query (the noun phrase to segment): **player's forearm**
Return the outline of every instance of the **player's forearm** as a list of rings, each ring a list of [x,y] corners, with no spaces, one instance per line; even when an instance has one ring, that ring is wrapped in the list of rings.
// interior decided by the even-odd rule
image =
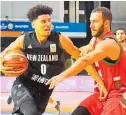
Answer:
[[[84,68],[91,76],[100,86],[104,84],[104,83],[100,76],[96,70],[96,69],[93,65],[89,65]],[[79,57],[75,59],[77,59],[80,57],[78,56]]]
[[[84,69],[86,69],[91,75],[98,83],[100,86],[104,84],[104,82],[102,80],[93,66],[88,66],[93,63],[87,60],[83,58],[85,57],[82,57],[78,59],[74,64],[75,65],[73,65],[65,71],[60,74],[62,77],[63,75],[65,79],[66,78],[77,75],[79,73]]]
[[[81,57],[76,61],[75,62],[71,67],[70,67],[59,75],[63,76],[65,78],[71,77],[76,75],[82,71],[82,70],[86,68],[87,64],[83,62],[83,57]]]
[[[86,45],[81,47],[78,49],[82,51],[84,49],[89,49],[89,45]]]
[[[103,85],[104,83],[102,79],[101,78],[93,65],[88,65],[85,69],[91,76],[99,85]],[[77,59],[80,57],[79,52],[78,50],[76,53],[76,56],[74,56],[76,60]],[[76,75],[76,74],[75,73],[75,75]]]

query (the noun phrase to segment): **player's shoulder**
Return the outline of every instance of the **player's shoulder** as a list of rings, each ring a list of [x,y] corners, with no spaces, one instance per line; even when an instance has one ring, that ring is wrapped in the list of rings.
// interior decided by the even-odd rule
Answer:
[[[98,43],[100,44],[104,44],[108,45],[117,44],[117,40],[115,38],[111,38],[107,37],[105,39]]]
[[[106,37],[106,39],[102,41],[106,43],[107,41],[107,43],[111,43],[115,42],[116,44],[117,40],[114,38],[112,38]]]
[[[20,35],[22,36],[20,36],[15,40],[24,40],[24,35]]]
[[[15,40],[18,41],[22,43],[24,43],[24,40],[27,40],[27,38],[31,38],[31,36],[36,32],[26,32],[24,33]]]
[[[31,32],[27,32],[23,33],[24,37],[29,37],[33,35],[34,34],[36,33],[33,31]]]
[[[116,37],[113,32],[110,32],[110,34],[106,35],[103,39],[104,42],[107,43],[105,42],[110,43],[114,43],[118,42],[116,38]]]
[[[17,47],[23,48],[24,39],[24,35],[22,35],[18,37],[13,43],[14,46]]]
[[[112,50],[115,49],[115,51],[118,47],[119,49],[119,45],[116,41],[116,40],[108,38],[104,39],[106,40],[101,40],[96,46],[97,49],[100,49],[98,48],[102,49],[106,49],[110,51],[112,48]]]

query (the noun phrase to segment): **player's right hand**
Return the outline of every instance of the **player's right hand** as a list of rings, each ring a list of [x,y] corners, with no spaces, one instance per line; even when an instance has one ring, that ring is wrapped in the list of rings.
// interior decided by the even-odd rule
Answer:
[[[99,86],[100,93],[99,98],[100,101],[105,101],[108,95],[108,92],[105,86],[106,85],[101,85],[103,86]]]
[[[14,71],[13,72],[13,67],[6,67],[4,66],[4,62],[2,58],[0,61],[0,71],[4,73],[5,75],[9,76],[10,75],[11,77],[13,73],[14,75],[13,76],[15,76],[16,75]]]
[[[53,77],[49,80],[48,81],[46,84],[46,85],[50,85],[49,88],[49,89],[53,89],[56,88],[54,87],[58,85],[57,84],[61,82],[65,79],[63,75],[62,77],[59,73],[59,75]]]

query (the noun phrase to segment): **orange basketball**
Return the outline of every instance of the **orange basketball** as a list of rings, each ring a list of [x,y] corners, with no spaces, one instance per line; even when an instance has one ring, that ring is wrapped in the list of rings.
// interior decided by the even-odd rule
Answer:
[[[14,72],[16,73],[14,74],[12,74],[8,73],[10,74],[4,73],[4,74],[8,76],[18,76],[22,74],[27,70],[28,66],[28,62],[27,58],[21,50],[12,50],[14,51],[10,51],[4,56],[3,63],[4,67],[12,67]]]

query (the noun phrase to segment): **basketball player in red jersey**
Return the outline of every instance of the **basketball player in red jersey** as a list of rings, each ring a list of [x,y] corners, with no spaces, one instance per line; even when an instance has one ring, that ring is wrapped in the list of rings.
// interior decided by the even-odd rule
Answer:
[[[125,29],[121,28],[119,28],[116,32],[116,37],[117,39],[121,44],[125,52],[126,52],[126,33]]]
[[[73,115],[126,115],[126,100],[122,98],[124,97],[123,96],[126,91],[126,58],[123,50],[120,45],[116,40],[115,35],[110,30],[110,26],[112,19],[112,14],[110,10],[104,7],[100,7],[93,10],[90,16],[90,24],[91,32],[93,37],[90,43],[89,44],[90,47],[86,46],[85,48],[85,52],[89,52],[84,56],[80,57],[72,66],[60,74],[56,76],[55,76],[48,81],[47,84],[48,86],[50,83],[50,90],[60,82],[67,78],[75,75],[82,71],[83,69],[89,65],[94,63],[98,72],[102,78],[109,93],[107,98],[103,101],[99,101],[98,96],[99,91],[96,86],[95,89],[95,93],[84,100],[79,105],[72,114]],[[94,85],[97,86],[97,85],[98,84]]]
[[[49,7],[45,5],[37,5],[28,10],[27,17],[31,23],[35,31],[34,32],[26,33],[23,35],[19,37],[4,50],[1,54],[1,61],[0,66],[1,71],[5,71],[3,73],[13,74],[15,76],[16,74],[11,67],[4,67],[4,65],[2,61],[7,52],[11,50],[20,49],[24,52],[28,59],[29,63],[29,65],[27,71],[15,79],[11,92],[12,98],[15,106],[13,113],[17,113],[19,115],[41,115],[45,110],[45,109],[53,90],[49,90],[49,87],[45,85],[46,82],[54,76],[62,72],[64,62],[63,61],[62,57],[64,53],[65,52],[69,53],[73,58],[77,59],[80,55],[80,51],[72,42],[68,37],[59,33],[51,31],[52,24],[51,21],[52,8]],[[86,69],[100,85],[100,91],[102,95],[99,96],[100,99],[104,99],[107,95],[107,91],[102,80],[93,66],[88,66]]]

